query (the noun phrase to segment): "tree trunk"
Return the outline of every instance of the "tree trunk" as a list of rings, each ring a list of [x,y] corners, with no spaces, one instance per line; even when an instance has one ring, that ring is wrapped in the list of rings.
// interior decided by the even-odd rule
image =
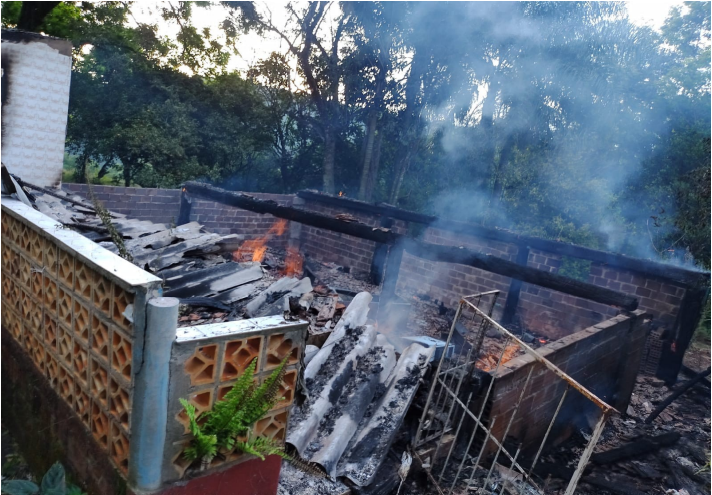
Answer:
[[[516,141],[516,137],[512,133],[507,139],[500,153],[498,165],[495,171],[494,181],[491,195],[490,208],[495,209],[499,208],[502,196],[504,180],[503,182],[504,175],[512,156]]]
[[[125,187],[130,187],[131,185],[132,168],[128,161],[124,161],[123,164],[123,173],[124,183]]]
[[[77,167],[74,176],[74,180],[78,183],[88,183],[87,174],[87,167],[89,159],[89,153],[84,152],[81,156],[77,163]]]
[[[323,164],[323,191],[328,194],[335,194],[334,164],[335,160],[335,148],[336,142],[333,128],[330,126],[325,129],[325,146]]]
[[[494,129],[494,120],[496,109],[496,96],[498,89],[498,84],[491,77],[487,95],[483,103],[481,125],[484,133],[485,145],[482,159],[487,165],[489,171],[492,177],[496,177],[496,168],[495,155],[496,147]]]
[[[398,164],[396,174],[390,193],[388,202],[393,205],[396,205],[401,187],[406,173],[410,165],[413,156],[418,147],[418,138],[413,138],[406,151],[403,157]]]
[[[383,137],[383,130],[380,130],[377,135],[373,155],[369,169],[369,174],[366,194],[364,200],[369,202],[373,200],[373,195],[378,176],[380,165],[381,149]]]
[[[366,200],[371,165],[373,153],[377,122],[378,115],[374,108],[369,114],[366,131],[367,133],[362,169],[358,198],[362,200]]]

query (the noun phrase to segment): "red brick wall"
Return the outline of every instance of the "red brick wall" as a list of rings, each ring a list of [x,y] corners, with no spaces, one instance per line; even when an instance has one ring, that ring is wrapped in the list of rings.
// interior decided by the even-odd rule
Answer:
[[[539,349],[539,353],[605,402],[620,411],[625,411],[628,405],[642,357],[647,331],[647,315],[640,309],[629,315],[620,315],[570,335]],[[508,434],[516,443],[523,442],[524,452],[536,450],[553,416],[567,383],[527,354],[506,362],[495,377],[490,402],[489,422],[497,416],[493,429],[494,437],[501,441],[531,369],[532,375]],[[600,410],[576,390],[570,389],[547,444],[565,439],[572,431],[562,426],[585,428],[598,418]]]
[[[265,236],[278,219],[271,215],[252,212],[214,202],[194,199],[192,204],[190,220],[201,223],[212,232],[223,234],[242,234],[247,240]],[[291,205],[294,196],[262,193],[248,193],[259,199],[273,200],[282,205]],[[289,221],[282,236],[271,235],[268,245],[279,248],[285,248],[289,237]]]
[[[331,262],[350,268],[351,273],[357,278],[366,279],[369,275],[374,251],[376,246],[375,242],[357,238],[351,236],[309,226],[302,226],[301,249],[304,254],[319,261],[326,262]],[[380,216],[331,206],[312,200],[303,200],[299,207],[326,215],[334,216],[338,214],[347,213],[363,223],[375,227],[380,225]],[[401,233],[405,232],[405,223],[397,220],[391,229]]]
[[[177,220],[180,209],[180,190],[111,186],[93,186],[94,193],[107,209],[124,214],[131,218],[169,224]],[[209,231],[221,234],[243,234],[247,240],[264,236],[276,221],[275,217],[247,211],[213,202],[193,199],[190,221],[197,221],[204,225]],[[273,200],[284,205],[292,205],[293,195],[285,195],[261,193],[248,193],[256,198]],[[83,184],[63,184],[63,188],[68,192],[72,192],[84,197],[88,197],[87,186]],[[270,246],[285,248],[288,240],[288,230],[281,236],[273,236],[269,242]]]
[[[511,279],[506,277],[468,266],[441,262],[432,262],[416,258],[406,253],[401,264],[400,275],[397,288],[399,294],[408,296],[417,293],[426,294],[435,299],[443,301],[447,305],[455,308],[461,296],[492,290],[502,291],[498,299],[499,308],[504,304]],[[436,229],[428,228],[422,236],[425,242],[443,245],[460,246],[514,261],[517,255],[517,247],[498,242],[480,239],[474,237]]]
[[[97,185],[92,187],[95,195],[108,210],[126,215],[131,218],[143,220],[148,220],[158,223],[170,223],[178,218],[180,207],[180,191],[169,189],[143,188]],[[61,186],[67,192],[77,194],[88,199],[88,186],[84,184],[65,184]]]

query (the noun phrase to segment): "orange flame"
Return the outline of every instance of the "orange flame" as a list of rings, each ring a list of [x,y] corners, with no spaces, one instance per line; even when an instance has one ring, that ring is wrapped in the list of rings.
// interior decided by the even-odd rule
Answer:
[[[270,228],[265,235],[252,240],[247,240],[240,246],[238,250],[233,252],[233,260],[238,262],[248,260],[256,262],[263,262],[267,248],[267,242],[271,239],[273,235],[282,236],[286,230],[287,224],[287,220],[283,219],[278,219]]]
[[[338,193],[339,197],[340,197],[344,196],[344,192],[342,191],[341,191]]]
[[[497,361],[500,353],[496,354],[489,354],[478,359],[477,364],[480,369],[487,372],[494,370],[497,366]],[[519,350],[519,345],[513,344],[506,347],[501,359],[500,366],[514,358],[517,354]]]
[[[282,272],[283,275],[289,277],[294,276],[298,277],[302,275],[303,267],[303,259],[299,252],[297,248],[291,247],[287,247],[287,254],[285,260],[285,266]]]

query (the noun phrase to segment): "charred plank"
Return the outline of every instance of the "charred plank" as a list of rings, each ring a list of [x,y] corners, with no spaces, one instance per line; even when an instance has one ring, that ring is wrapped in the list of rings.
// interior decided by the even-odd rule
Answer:
[[[501,258],[458,247],[435,245],[407,239],[403,244],[406,251],[415,256],[433,261],[463,264],[523,281],[529,283],[575,296],[618,307],[628,310],[635,310],[638,305],[638,299],[630,295],[583,282],[556,274],[521,265]]]

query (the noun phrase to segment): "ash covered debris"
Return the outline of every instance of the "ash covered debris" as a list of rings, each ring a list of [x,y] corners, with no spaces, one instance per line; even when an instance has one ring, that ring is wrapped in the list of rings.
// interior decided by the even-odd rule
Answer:
[[[368,485],[386,456],[400,428],[433,351],[418,344],[412,344],[404,350],[398,359],[393,345],[371,325],[366,325],[372,295],[367,292],[357,294],[321,348],[311,359],[304,372],[307,399],[294,410],[287,437],[287,443],[293,446],[303,459],[321,466],[331,479],[344,478],[359,486]],[[332,493],[314,491],[311,493]]]

